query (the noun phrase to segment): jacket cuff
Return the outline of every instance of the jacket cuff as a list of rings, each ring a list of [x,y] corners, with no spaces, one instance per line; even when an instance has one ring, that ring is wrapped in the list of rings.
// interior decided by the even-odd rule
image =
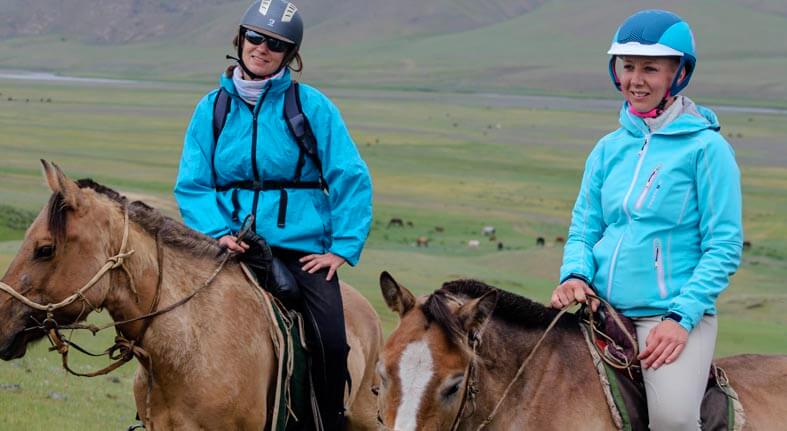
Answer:
[[[662,320],[673,320],[684,328],[690,333],[695,325],[695,322],[693,322],[684,314],[676,310],[670,309],[662,318]]]
[[[571,279],[578,279],[584,281],[589,287],[591,283],[589,278],[582,274],[574,273],[570,273],[562,278],[560,281],[560,285],[561,284]]]

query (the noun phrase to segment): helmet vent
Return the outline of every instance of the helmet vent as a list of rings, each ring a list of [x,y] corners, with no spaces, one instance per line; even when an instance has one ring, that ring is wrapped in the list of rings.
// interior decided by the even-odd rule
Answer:
[[[261,15],[266,16],[271,4],[272,0],[262,0],[260,4],[259,11]]]
[[[286,8],[282,16],[281,21],[284,22],[290,22],[293,18],[298,9],[292,3],[288,3]]]
[[[620,35],[617,42],[623,44],[631,42],[637,42],[643,44],[651,44],[654,42],[645,40],[643,36],[643,28],[638,28],[634,29],[630,29],[626,35]]]

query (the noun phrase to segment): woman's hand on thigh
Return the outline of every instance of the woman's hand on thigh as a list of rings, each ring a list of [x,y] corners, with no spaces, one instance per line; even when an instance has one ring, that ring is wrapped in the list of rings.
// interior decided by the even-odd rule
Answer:
[[[689,333],[683,326],[671,319],[665,319],[650,331],[646,340],[646,349],[639,354],[643,369],[651,368],[656,369],[665,364],[671,363],[675,361],[683,350],[688,340]]]
[[[312,254],[302,257],[299,261],[304,264],[302,270],[312,274],[323,268],[328,267],[328,273],[326,277],[326,281],[330,281],[338,268],[346,262],[344,258],[329,252],[324,254]]]

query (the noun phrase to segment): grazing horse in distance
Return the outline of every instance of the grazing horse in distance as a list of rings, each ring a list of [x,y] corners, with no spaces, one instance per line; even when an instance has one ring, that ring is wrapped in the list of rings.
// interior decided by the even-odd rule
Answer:
[[[400,227],[404,227],[404,222],[401,218],[395,217],[390,219],[387,225],[387,228],[394,226]]]
[[[597,372],[575,316],[564,314],[534,353],[534,348],[558,312],[522,297],[495,289],[479,281],[459,280],[446,283],[432,294],[419,299],[385,272],[380,277],[381,291],[388,307],[400,316],[399,324],[386,341],[377,369],[381,380],[378,403],[379,418],[385,430],[408,431],[477,430],[483,425],[494,431],[549,430],[616,430]],[[745,410],[748,430],[787,430],[787,356],[739,355],[718,360],[717,364],[723,367]],[[523,361],[531,356],[521,376],[515,377]],[[497,405],[497,414],[487,421]]]
[[[115,322],[124,322],[155,310],[167,311],[154,317],[118,325],[119,333],[132,343],[130,349],[140,361],[134,384],[134,395],[139,415],[148,430],[230,430],[257,431],[271,428],[277,369],[273,318],[269,312],[270,296],[252,284],[242,266],[211,238],[193,231],[140,202],[130,202],[116,192],[89,180],[72,181],[55,165],[43,162],[46,181],[54,194],[27,231],[24,241],[1,281],[12,292],[0,292],[0,358],[7,360],[24,357],[28,344],[45,336],[45,313],[22,301],[62,305],[51,315],[58,325],[71,325],[85,319],[93,310],[105,308]],[[382,343],[382,331],[375,310],[355,289],[341,284],[349,348],[348,367],[352,377],[352,387],[347,401],[349,430],[375,430],[374,368]],[[117,265],[106,271],[113,259]],[[196,292],[187,303],[181,301]]]

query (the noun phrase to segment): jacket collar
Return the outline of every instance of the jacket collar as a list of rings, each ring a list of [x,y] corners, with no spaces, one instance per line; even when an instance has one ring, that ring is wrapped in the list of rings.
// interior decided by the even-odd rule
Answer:
[[[720,127],[716,114],[710,109],[697,105],[687,97],[683,96],[674,103],[682,103],[680,114],[672,121],[664,125],[652,134],[669,135],[677,135],[695,133],[707,129],[719,131]],[[622,127],[634,136],[642,137],[651,133],[649,127],[644,120],[630,113],[629,110],[628,102],[624,102],[619,114],[619,121]]]
[[[275,94],[279,93],[283,94],[292,82],[290,69],[288,67],[280,77],[273,78],[268,81],[268,93],[271,94],[271,93]],[[230,65],[220,77],[220,86],[226,90],[230,94],[237,97],[240,97],[234,84],[232,77],[233,71],[236,65]]]

